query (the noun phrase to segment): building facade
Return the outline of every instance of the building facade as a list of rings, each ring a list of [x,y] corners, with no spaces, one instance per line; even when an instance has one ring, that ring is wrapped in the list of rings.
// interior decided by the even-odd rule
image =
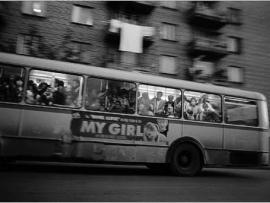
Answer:
[[[234,87],[249,90],[258,91],[270,98],[269,86],[270,82],[270,23],[269,2],[198,2],[176,1],[148,1],[144,2],[140,1],[125,2],[85,1],[77,2],[73,1],[21,2],[0,2],[0,51],[73,62],[108,68],[142,71],[152,74],[181,79]]]

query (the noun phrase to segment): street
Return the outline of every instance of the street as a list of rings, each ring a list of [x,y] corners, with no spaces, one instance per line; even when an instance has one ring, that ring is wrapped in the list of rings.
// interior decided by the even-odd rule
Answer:
[[[121,166],[77,164],[31,163],[19,163],[0,170],[0,201],[120,201],[222,201],[270,201],[270,195],[269,191],[270,185],[270,170],[264,169],[204,169],[200,176],[194,177],[176,177],[159,172],[152,171],[145,167],[141,166]]]

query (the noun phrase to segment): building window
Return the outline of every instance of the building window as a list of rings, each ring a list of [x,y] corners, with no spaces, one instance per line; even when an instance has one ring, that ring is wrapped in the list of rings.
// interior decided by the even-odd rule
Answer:
[[[128,52],[124,51],[122,51],[121,53],[120,51],[120,56],[121,64],[125,65],[129,65],[134,66],[138,65],[138,57],[139,57],[137,53]]]
[[[163,23],[161,29],[161,37],[162,39],[171,40],[175,41],[176,39],[176,25],[173,24]]]
[[[72,22],[86,25],[93,25],[93,19],[92,12],[91,8],[84,7],[80,6],[75,6],[74,4],[72,14]]]
[[[161,1],[161,6],[164,7],[174,9],[176,9],[176,5],[177,7],[176,2],[177,1]]]
[[[234,37],[230,36],[229,38],[228,36],[227,43],[227,51],[233,53],[237,54],[241,54],[242,44],[242,39],[238,37]]]
[[[22,12],[25,14],[27,14],[39,16],[45,16],[46,6],[46,2],[44,1],[26,1],[22,2]]]
[[[40,38],[40,36],[29,35],[19,34],[17,40],[17,51],[15,51],[19,54],[31,55],[35,55],[38,54],[39,50]]]
[[[234,66],[231,66],[227,67],[227,74],[228,82],[241,83],[245,82],[244,81],[244,72],[243,68]]]
[[[90,63],[91,61],[91,44],[82,42],[78,42],[74,41],[69,44],[70,51],[68,55],[67,54],[67,59],[71,61],[79,61],[83,63]]]
[[[241,24],[242,22],[241,15],[241,11],[240,9],[232,8],[228,8],[228,22],[232,24]]]
[[[160,57],[160,66],[159,70],[161,73],[172,74],[176,74],[177,70],[176,69],[176,57],[172,56],[164,56],[164,55]]]
[[[214,72],[215,68],[215,63],[211,61],[204,61],[200,59],[194,59],[193,63],[193,67],[190,70],[190,72],[194,78],[199,79],[206,79],[212,76]]]

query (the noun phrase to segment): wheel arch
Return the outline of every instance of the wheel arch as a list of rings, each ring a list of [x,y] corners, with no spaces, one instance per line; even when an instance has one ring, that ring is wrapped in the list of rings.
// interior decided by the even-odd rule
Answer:
[[[174,150],[177,146],[181,144],[188,143],[194,145],[200,152],[203,163],[204,166],[206,163],[206,156],[205,151],[203,147],[200,143],[200,142],[195,139],[191,137],[182,137],[180,138],[179,138],[172,143],[169,148],[166,155],[166,163],[169,163],[170,161],[170,159]]]

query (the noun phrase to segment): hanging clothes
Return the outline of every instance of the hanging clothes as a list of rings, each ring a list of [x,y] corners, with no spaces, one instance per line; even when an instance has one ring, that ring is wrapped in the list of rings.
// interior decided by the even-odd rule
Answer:
[[[140,26],[132,24],[126,23],[122,23],[121,28],[120,44],[119,49],[120,51],[124,51],[136,53],[142,53],[143,49],[143,26]]]

